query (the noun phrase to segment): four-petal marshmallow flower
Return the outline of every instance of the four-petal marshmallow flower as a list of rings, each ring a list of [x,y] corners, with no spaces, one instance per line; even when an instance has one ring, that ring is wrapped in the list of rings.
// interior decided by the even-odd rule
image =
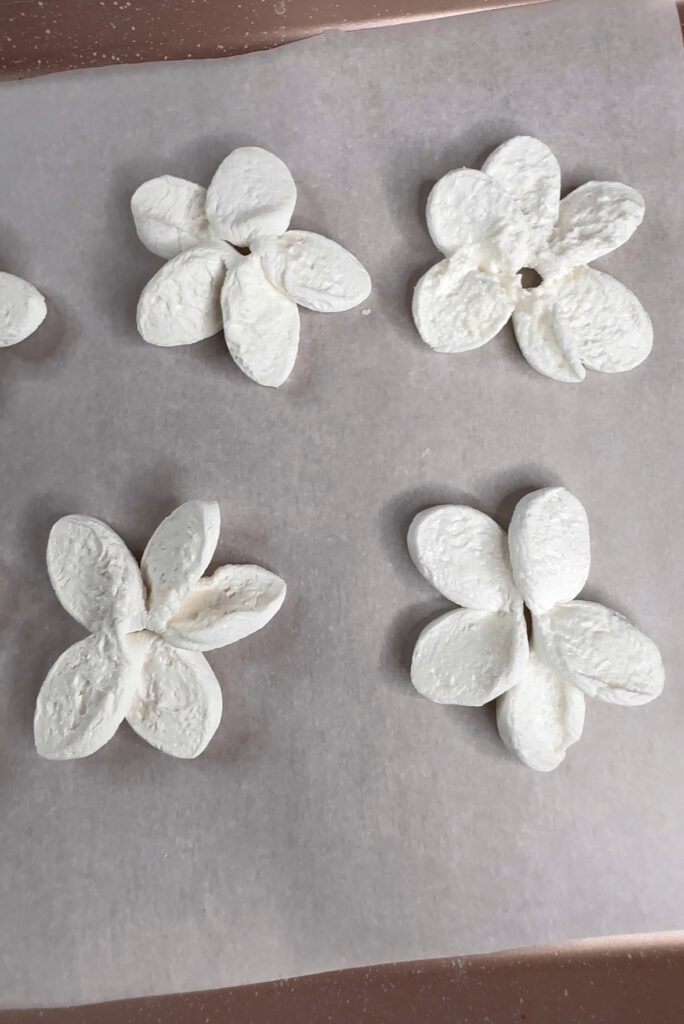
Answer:
[[[644,201],[636,190],[620,183],[589,181],[560,200],[560,167],[550,149],[537,139],[516,136],[491,153],[480,171],[465,168],[447,173],[433,188],[427,202],[427,225],[434,244],[447,257],[422,276],[414,291],[413,318],[424,341],[437,351],[451,353],[476,349],[494,337],[512,315],[516,337],[523,355],[534,369],[558,381],[577,382],[585,378],[585,368],[606,372],[628,371],[642,362],[652,349],[652,322],[633,293],[609,275],[586,266],[626,242],[644,218]],[[524,288],[518,271],[529,267],[539,274],[543,282],[536,288]]]
[[[272,153],[252,146],[235,150],[222,162],[207,189],[170,175],[155,178],[138,187],[130,203],[138,235],[149,250],[169,260],[141,292],[136,322],[143,340],[159,346],[188,345],[214,335],[223,327],[228,348],[239,368],[257,383],[278,388],[289,377],[295,362],[299,342],[300,320],[297,304],[322,312],[346,311],[364,300],[370,292],[370,277],[354,255],[326,237],[307,231],[287,230],[296,202],[296,185],[286,165]],[[246,256],[237,248],[250,248]]]
[[[257,565],[223,565],[212,576],[202,578],[215,550],[220,530],[220,511],[216,502],[191,501],[179,507],[159,525],[145,549],[140,567],[120,537],[104,523],[87,516],[71,515],[59,520],[51,530],[46,560],[51,581],[62,606],[93,634],[64,651],[50,671],[38,695],[34,724],[37,752],[50,759],[68,759],[89,756],[111,739],[124,717],[141,737],[168,754],[188,759],[201,754],[217,728],[222,714],[222,694],[217,680],[202,652],[228,645],[260,629],[275,615],[285,598],[285,581]]]
[[[24,340],[38,328],[45,318],[47,311],[44,298],[32,284],[10,273],[0,272],[0,347],[12,346]]]
[[[589,528],[585,511],[579,501],[564,488],[549,488],[530,493],[517,503],[507,535],[489,516],[467,506],[439,506],[417,514],[408,532],[408,549],[418,569],[445,597],[463,607],[439,617],[424,629],[415,646],[411,669],[412,683],[421,694],[439,703],[480,706],[498,697],[497,724],[504,743],[525,765],[545,772],[559,766],[568,747],[579,739],[584,725],[584,695],[627,706],[641,705],[659,696],[664,684],[664,668],[656,645],[618,613],[593,602],[574,600],[587,580],[590,562]],[[532,614],[532,637],[529,643],[524,607]]]

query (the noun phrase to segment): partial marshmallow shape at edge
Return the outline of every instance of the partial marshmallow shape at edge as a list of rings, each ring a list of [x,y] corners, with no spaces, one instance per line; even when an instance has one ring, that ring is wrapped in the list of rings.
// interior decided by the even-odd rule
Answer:
[[[165,753],[178,758],[195,758],[204,750],[214,734],[221,720],[223,701],[219,683],[204,656],[196,651],[176,650],[159,637],[154,637],[148,645],[137,687],[126,716],[128,723],[144,740]]]
[[[483,165],[482,171],[495,179],[504,190],[515,199],[524,214],[532,244],[538,247],[549,237],[558,216],[560,194],[561,172],[557,159],[548,146],[536,138],[525,136],[518,136],[507,141],[492,152]]]
[[[452,353],[469,351],[480,347],[493,338],[505,325],[514,309],[514,302],[495,276],[475,269],[467,259],[456,256],[439,262],[424,274],[415,286],[411,310],[417,329],[425,343],[438,352]]]
[[[611,703],[632,706],[644,705],[659,696],[663,689],[665,677],[663,662],[656,644],[620,614],[599,604],[584,600],[557,605],[544,615],[534,618],[534,636],[536,645],[545,662],[563,679],[589,696]]]
[[[45,300],[41,294],[33,285],[19,277],[6,272],[0,272],[0,347],[8,347],[23,341],[37,329],[46,317],[47,311]]]
[[[567,683],[543,663],[533,648],[526,667],[515,686],[498,698],[496,711],[499,734],[505,745],[526,766],[539,771],[552,771],[563,761],[567,749],[581,738],[585,715],[584,694]]]
[[[175,647],[191,650],[207,651],[226,646],[252,634],[267,624],[281,607],[286,595],[286,584],[280,577],[257,565],[223,565],[212,576],[200,580],[168,623],[164,631],[165,638]]]
[[[145,595],[139,567],[121,538],[108,525],[93,517],[82,515],[68,515],[55,522],[50,532],[47,549],[47,569],[54,590],[61,604],[70,615],[95,634],[103,629],[116,627],[127,633],[141,628],[145,610]]]
[[[282,160],[268,151],[257,147],[243,147],[235,150],[220,164],[207,191],[206,211],[210,224],[217,235],[237,246],[250,246],[256,238],[282,234],[288,227],[296,202],[296,186],[289,170]]]
[[[278,237],[269,239],[260,253],[265,274],[270,282],[300,305],[318,312],[338,312],[350,309],[366,299],[371,291],[370,277],[360,262],[339,244],[323,236],[308,231],[290,230]]]
[[[162,521],[153,534],[146,547],[141,560],[142,574],[148,588],[148,605],[151,626],[156,632],[162,629],[171,615],[175,613],[202,575],[211,560],[217,544],[220,530],[220,510],[217,502],[207,502],[195,500],[181,505]]]
[[[67,649],[52,666],[39,692],[34,719],[34,735],[37,752],[46,759],[63,760],[89,756],[106,744],[113,736],[127,711],[139,677],[140,663],[136,646],[125,638],[119,639],[110,633],[88,637]]]
[[[523,497],[517,504],[508,531],[510,557],[514,580],[532,614],[543,613],[557,603],[571,601],[578,593],[587,581],[590,565],[590,542],[587,515],[581,503],[566,488],[552,487],[533,492]]]
[[[137,324],[140,335],[148,343],[163,347],[172,347],[193,344],[212,336],[221,330],[222,320],[220,297],[227,269],[243,258],[228,246],[217,243],[210,246],[199,246],[182,252],[163,266],[144,288],[139,300],[137,311]]]
[[[265,276],[258,256],[252,253],[227,273],[221,296],[225,338],[229,350],[238,367],[254,381],[265,386],[279,387],[286,381],[293,369],[298,350],[300,325],[299,312],[295,302],[272,285]]]
[[[168,260],[195,246],[211,244],[214,240],[206,216],[206,189],[189,181],[169,175],[164,175],[144,182],[131,197],[131,209],[138,237],[149,251]]]
[[[430,623],[420,634],[414,650],[411,668],[411,680],[419,693],[438,703],[468,706],[481,706],[499,696],[516,683],[526,663],[528,648],[523,612],[486,612],[459,608],[442,616]]]
[[[423,576],[448,599],[467,608],[486,611],[504,611],[520,604],[520,598],[512,576],[506,534],[489,516],[471,507],[443,505],[428,509],[415,516],[408,531],[407,542],[409,553],[414,563]]]

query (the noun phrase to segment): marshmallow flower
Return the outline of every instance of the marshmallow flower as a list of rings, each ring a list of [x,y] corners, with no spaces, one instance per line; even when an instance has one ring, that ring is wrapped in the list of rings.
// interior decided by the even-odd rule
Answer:
[[[544,143],[530,137],[515,137],[491,153],[482,170],[462,169],[449,172],[433,187],[427,202],[427,224],[432,240],[446,258],[429,270],[416,285],[413,301],[413,317],[422,339],[438,352],[454,353],[479,348],[496,335],[512,315],[517,342],[527,362],[539,372],[560,382],[582,382],[587,368],[604,372],[628,371],[641,363],[651,351],[653,336],[651,320],[631,291],[610,276],[586,265],[614,250],[628,240],[644,217],[644,201],[636,190],[620,183],[589,181],[560,200],[560,168],[553,154]],[[536,270],[542,280],[538,287],[524,288],[519,271],[525,268]]]
[[[297,357],[300,328],[298,304],[319,312],[346,311],[364,300],[370,292],[370,277],[357,259],[338,244],[316,233],[287,229],[296,203],[296,187],[288,168],[278,157],[260,148],[248,147],[234,150],[221,164],[207,189],[168,175],[150,180],[137,189],[130,204],[139,238],[150,251],[169,260],[142,291],[137,314],[138,330],[145,341],[160,346],[189,345],[213,335],[223,328],[228,349],[240,369],[255,382],[277,388],[288,379]],[[250,249],[246,256],[237,249]]]
[[[216,502],[191,501],[177,508],[155,531],[143,554],[140,567],[119,536],[105,524],[89,516],[71,515],[59,520],[50,531],[46,562],[52,584],[63,607],[92,634],[66,650],[52,667],[38,695],[34,724],[36,750],[48,759],[69,759],[89,756],[109,741],[124,718],[141,737],[169,755],[192,759],[204,750],[222,718],[222,694],[217,680],[202,652],[229,645],[263,627],[281,607],[287,587],[281,578],[256,565],[224,565],[208,577],[202,577],[214,553],[220,531],[220,510]]]
[[[497,724],[503,743],[527,766],[542,771],[554,770],[564,758],[566,749],[580,738],[584,724],[585,696],[627,706],[641,705],[659,696],[664,684],[664,668],[656,645],[619,614],[596,603],[575,599],[587,580],[590,563],[590,543],[586,513],[579,501],[564,488],[549,488],[529,493],[516,506],[507,535],[488,515],[466,506],[439,506],[416,515],[408,532],[408,550],[419,571],[442,595],[463,607],[439,617],[424,629],[415,646],[411,669],[412,683],[421,694],[438,703],[479,706],[497,698]],[[524,607],[531,614],[532,634],[529,642]]]
[[[38,328],[45,318],[47,310],[44,298],[33,285],[14,275],[0,271],[0,347],[8,347],[24,340]]]

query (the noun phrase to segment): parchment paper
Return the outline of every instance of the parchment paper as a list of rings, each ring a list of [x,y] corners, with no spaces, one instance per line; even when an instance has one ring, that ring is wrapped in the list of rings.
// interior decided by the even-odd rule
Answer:
[[[684,353],[681,308],[684,55],[673,3],[574,0],[419,25],[323,37],[269,53],[222,61],[74,73],[0,87],[0,253],[4,268],[29,278],[48,296],[50,315],[39,335],[0,354],[1,581],[0,748],[0,998],[4,1005],[61,1003],[241,983],[370,962],[463,953],[579,936],[675,928],[684,924],[684,695],[682,674]],[[405,531],[415,511],[437,502],[468,501],[505,521],[522,491],[558,481],[580,496],[590,515],[594,557],[588,594],[626,613],[659,642],[670,677],[663,698],[639,710],[589,703],[585,736],[558,771],[546,777],[516,765],[498,741],[492,710],[439,707],[413,694],[406,669],[421,625],[446,607],[412,567],[405,550]],[[282,573],[290,588],[284,609],[263,632],[209,657],[223,685],[226,713],[213,743],[197,762],[176,762],[142,743],[125,726],[105,749],[83,762],[49,764],[32,750],[32,716],[36,693],[52,661],[83,632],[61,609],[47,581],[43,549],[54,518],[71,511],[97,515],[118,529],[138,554],[160,518],[189,497],[220,498],[224,521],[217,560],[257,561]],[[437,356],[419,340],[410,319],[409,298],[415,279],[438,258],[424,227],[424,203],[430,183],[453,166],[478,166],[491,148],[520,131],[540,136],[557,152],[567,189],[593,177],[625,181],[645,193],[648,217],[633,239],[600,265],[636,291],[655,321],[655,350],[641,369],[618,377],[590,374],[582,386],[556,384],[527,368],[508,329],[484,349],[462,356]],[[128,211],[129,195],[142,180],[165,171],[206,184],[220,159],[241,144],[263,144],[287,161],[300,188],[294,225],[320,231],[353,249],[374,276],[370,314],[304,314],[301,353],[291,381],[279,392],[257,387],[232,366],[221,336],[187,349],[160,351],[136,337],[136,296],[160,263],[138,243]]]

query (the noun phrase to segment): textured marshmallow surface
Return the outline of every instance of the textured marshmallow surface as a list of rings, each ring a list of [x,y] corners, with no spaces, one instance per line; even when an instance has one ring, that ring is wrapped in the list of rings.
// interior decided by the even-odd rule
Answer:
[[[493,338],[506,323],[515,307],[513,298],[496,277],[473,268],[469,261],[457,256],[438,263],[424,274],[414,289],[412,309],[415,322],[424,341],[438,352],[463,352],[478,348]]]
[[[47,311],[44,298],[32,284],[16,276],[5,272],[0,272],[0,347],[10,346],[19,343],[35,331],[45,318]]]
[[[610,253],[626,242],[643,220],[645,205],[642,197],[634,188],[615,182],[587,182],[561,200],[557,222],[550,240],[550,252],[566,267],[585,264]]]
[[[581,738],[585,715],[585,703],[583,694],[554,673],[539,657],[532,647],[526,668],[515,685],[497,700],[497,726],[504,744],[525,765],[538,771],[552,771],[563,761],[567,749]]]
[[[212,336],[222,328],[220,297],[227,267],[236,265],[241,257],[227,246],[216,245],[198,246],[181,253],[161,268],[145,287],[138,302],[137,319],[138,330],[145,341],[163,347],[192,344]]]
[[[653,330],[650,318],[633,293],[611,276],[588,267],[578,267],[559,282],[552,314],[552,319],[557,336],[563,338],[568,349],[580,363],[591,369],[603,372],[621,372],[633,369],[646,359],[652,348]]]
[[[227,274],[221,294],[225,338],[231,355],[242,371],[255,382],[272,387],[280,387],[289,376],[296,360],[299,342],[300,320],[296,303],[272,285],[265,277],[258,256],[253,254],[244,259]]]
[[[515,198],[525,217],[531,244],[538,246],[547,240],[558,217],[561,181],[560,166],[550,149],[540,140],[526,136],[519,136],[504,143],[491,153],[483,165],[483,172],[496,180],[507,193]]]
[[[415,645],[411,668],[411,681],[421,694],[438,703],[478,706],[498,697],[497,720],[503,742],[527,767],[549,772],[563,761],[566,749],[580,738],[584,721],[584,694],[627,706],[645,703],[660,695],[665,675],[657,646],[620,615],[600,605],[572,600],[586,583],[590,565],[590,543],[587,516],[581,502],[561,486],[534,491],[517,501],[507,535],[487,515],[466,506],[438,506],[417,514],[408,530],[407,547],[416,567],[444,596],[463,606],[427,624]],[[530,650],[523,601],[530,612],[534,642]]]
[[[487,612],[468,609],[460,609],[448,613],[430,623],[422,632],[414,649],[410,677],[419,693],[438,703],[481,706],[495,698],[515,684],[520,672],[524,670],[527,653],[527,643],[522,614],[512,612]]]
[[[176,611],[208,566],[217,544],[220,530],[220,510],[217,502],[190,501],[179,507],[163,520],[150,539],[141,559],[141,568],[148,590],[148,605],[151,616],[163,623]]]
[[[418,569],[432,585],[453,602],[475,610],[494,611],[508,610],[520,601],[512,576],[505,531],[486,514],[465,506],[439,506],[420,513],[414,518],[409,529],[407,541],[410,556]]]
[[[221,163],[208,188],[206,206],[208,219],[217,235],[237,246],[249,246],[258,238],[280,234],[287,229],[296,203],[296,186],[286,165],[276,155],[257,147],[245,147],[235,150]]]
[[[206,189],[194,183],[169,175],[164,175],[141,184],[132,197],[131,208],[137,233],[140,240],[151,252],[166,259],[171,259],[193,246],[210,244],[215,241],[206,216]]]
[[[137,563],[122,540],[109,526],[95,518],[81,515],[72,515],[61,518],[51,529],[47,549],[47,567],[51,583],[61,603],[71,616],[93,633],[116,626],[126,632],[141,628],[145,607],[144,588]]]
[[[159,637],[153,637],[148,643],[137,687],[126,716],[128,722],[139,735],[153,746],[172,756],[183,758],[196,758],[206,747],[218,727],[222,712],[222,693],[217,679],[203,655],[197,652],[175,649]]]
[[[545,612],[556,603],[568,601],[577,596],[587,580],[590,567],[590,544],[588,520],[583,505],[564,488],[548,488],[528,494],[517,503],[509,528],[509,547],[513,576],[525,602],[534,614]]]
[[[269,238],[262,254],[263,269],[270,282],[299,304],[318,312],[340,312],[350,309],[366,299],[371,291],[370,277],[365,269],[353,255],[335,242],[311,231],[290,230],[275,238]]]
[[[48,571],[57,595],[66,610],[94,634],[71,647],[55,662],[39,692],[34,720],[36,750],[49,759],[81,758],[93,753],[110,740],[125,717],[140,736],[172,757],[194,758],[203,751],[219,725],[223,700],[218,682],[201,652],[229,644],[258,630],[274,616],[285,598],[285,582],[257,565],[223,565],[207,580],[200,579],[214,552],[220,531],[220,511],[217,502],[190,501],[173,511],[154,532],[142,557],[141,570],[121,539],[108,526],[91,517],[72,515],[59,520],[52,528],[48,546]]]
[[[134,656],[135,648],[111,633],[101,633],[89,637],[73,645],[59,657],[48,674],[38,696],[34,721],[35,742],[38,753],[47,759],[68,759],[84,757],[93,754],[112,738],[127,711],[134,692],[139,665]]]
[[[264,627],[282,606],[286,592],[286,585],[280,577],[257,565],[225,565],[216,570],[212,576],[199,580],[164,628],[164,636],[177,647],[193,650],[213,650],[233,643]]]
[[[414,289],[413,318],[422,339],[436,351],[456,353],[478,348],[496,335],[512,314],[514,329],[523,355],[535,370],[557,381],[578,383],[586,377],[585,367],[604,372],[621,372],[635,368],[649,355],[652,345],[652,324],[635,295],[608,276],[588,268],[586,263],[612,252],[630,237],[644,216],[644,199],[631,187],[614,182],[588,182],[560,200],[560,170],[556,158],[544,142],[522,135],[500,145],[486,160],[481,171],[466,169],[449,172],[435,184],[428,198],[426,214],[428,230],[436,246],[450,258],[425,273]],[[538,288],[526,288],[517,274],[527,266],[539,272],[543,281]]]
[[[484,173],[466,168],[450,172],[438,181],[429,195],[427,205],[427,224],[433,243],[448,257],[462,251],[485,269],[516,271],[525,261],[529,246],[529,238],[526,223],[513,199],[504,192],[496,181]]]
[[[636,706],[649,702],[661,694],[664,683],[664,668],[660,654],[654,642],[638,630],[620,614],[593,602],[574,601],[553,608],[535,623],[535,633],[542,656],[560,675],[589,696],[613,703]]]

